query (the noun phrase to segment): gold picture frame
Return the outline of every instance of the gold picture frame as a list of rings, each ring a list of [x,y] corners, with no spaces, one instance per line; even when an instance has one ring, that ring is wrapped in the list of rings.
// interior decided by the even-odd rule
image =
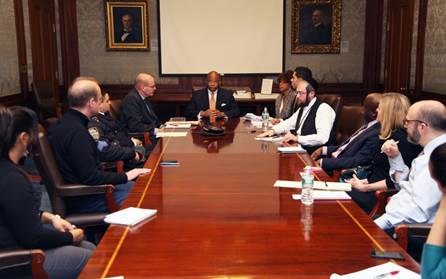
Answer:
[[[292,18],[291,22],[292,26],[291,31],[291,53],[295,54],[308,53],[340,53],[341,23],[341,8],[342,4],[341,0],[293,0],[292,5]]]
[[[108,51],[121,50],[149,51],[148,12],[148,4],[147,0],[105,0],[104,3],[105,8],[106,46]]]

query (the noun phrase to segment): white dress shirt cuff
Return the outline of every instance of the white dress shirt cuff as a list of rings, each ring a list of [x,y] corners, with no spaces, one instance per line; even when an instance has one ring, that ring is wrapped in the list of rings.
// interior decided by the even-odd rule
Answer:
[[[405,165],[403,158],[401,154],[397,156],[392,158],[388,156],[388,159],[390,167],[389,174],[392,180],[397,183],[402,180],[406,180],[408,176],[409,172],[409,168]],[[399,174],[396,177],[395,174]]]
[[[327,153],[328,151],[326,146],[323,146],[322,149],[322,154],[320,155],[327,155]]]
[[[393,226],[386,218],[386,214],[383,214],[382,216],[374,220],[374,221],[380,228],[384,230],[392,228]]]

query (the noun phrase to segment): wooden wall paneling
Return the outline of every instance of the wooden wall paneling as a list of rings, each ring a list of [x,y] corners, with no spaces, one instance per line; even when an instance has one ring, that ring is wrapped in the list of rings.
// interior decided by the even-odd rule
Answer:
[[[364,63],[363,76],[364,88],[366,92],[375,92],[380,89],[380,74],[382,27],[384,4],[384,0],[367,0],[366,5],[366,13],[364,49]]]
[[[55,21],[55,9],[54,0],[28,0],[31,40],[33,75],[33,80],[47,80],[51,82],[53,86],[54,98],[57,102],[59,100],[58,89],[59,82],[58,63],[57,43]]]
[[[59,12],[61,46],[63,81],[64,93],[66,91],[73,80],[80,75],[79,57],[78,36],[77,23],[76,0],[58,0]]]
[[[413,98],[416,99],[420,98],[423,85],[424,63],[425,41],[426,27],[428,4],[428,0],[419,0],[418,30],[416,55],[415,76],[415,85],[413,94]]]
[[[14,7],[15,23],[17,44],[17,48],[19,68],[19,78],[21,91],[23,99],[28,99],[28,90],[29,92],[28,81],[27,61],[26,54],[26,46],[24,24],[23,5],[22,0],[14,0]]]

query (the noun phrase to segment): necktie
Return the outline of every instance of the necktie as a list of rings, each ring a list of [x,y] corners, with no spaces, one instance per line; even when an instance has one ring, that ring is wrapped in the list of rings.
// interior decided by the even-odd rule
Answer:
[[[209,104],[209,108],[212,110],[215,110],[216,108],[215,92],[213,92],[212,91],[210,100]]]
[[[365,124],[359,128],[355,133],[342,143],[338,149],[334,152],[332,153],[332,157],[336,158],[340,155],[339,154],[343,152],[350,142],[353,139],[366,129],[368,126],[369,125]]]
[[[300,123],[302,116],[304,108],[305,107],[300,107],[299,110],[296,122],[295,131],[297,133],[300,127],[300,124],[302,123]]]

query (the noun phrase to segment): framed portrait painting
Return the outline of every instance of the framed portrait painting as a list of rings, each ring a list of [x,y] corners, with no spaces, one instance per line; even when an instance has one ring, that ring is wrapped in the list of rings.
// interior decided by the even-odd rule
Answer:
[[[292,4],[291,53],[340,53],[341,24],[341,0],[293,0]]]
[[[106,36],[107,50],[140,50],[147,51],[149,50],[148,13],[148,5],[147,0],[123,0],[119,1],[115,0],[105,0]]]

